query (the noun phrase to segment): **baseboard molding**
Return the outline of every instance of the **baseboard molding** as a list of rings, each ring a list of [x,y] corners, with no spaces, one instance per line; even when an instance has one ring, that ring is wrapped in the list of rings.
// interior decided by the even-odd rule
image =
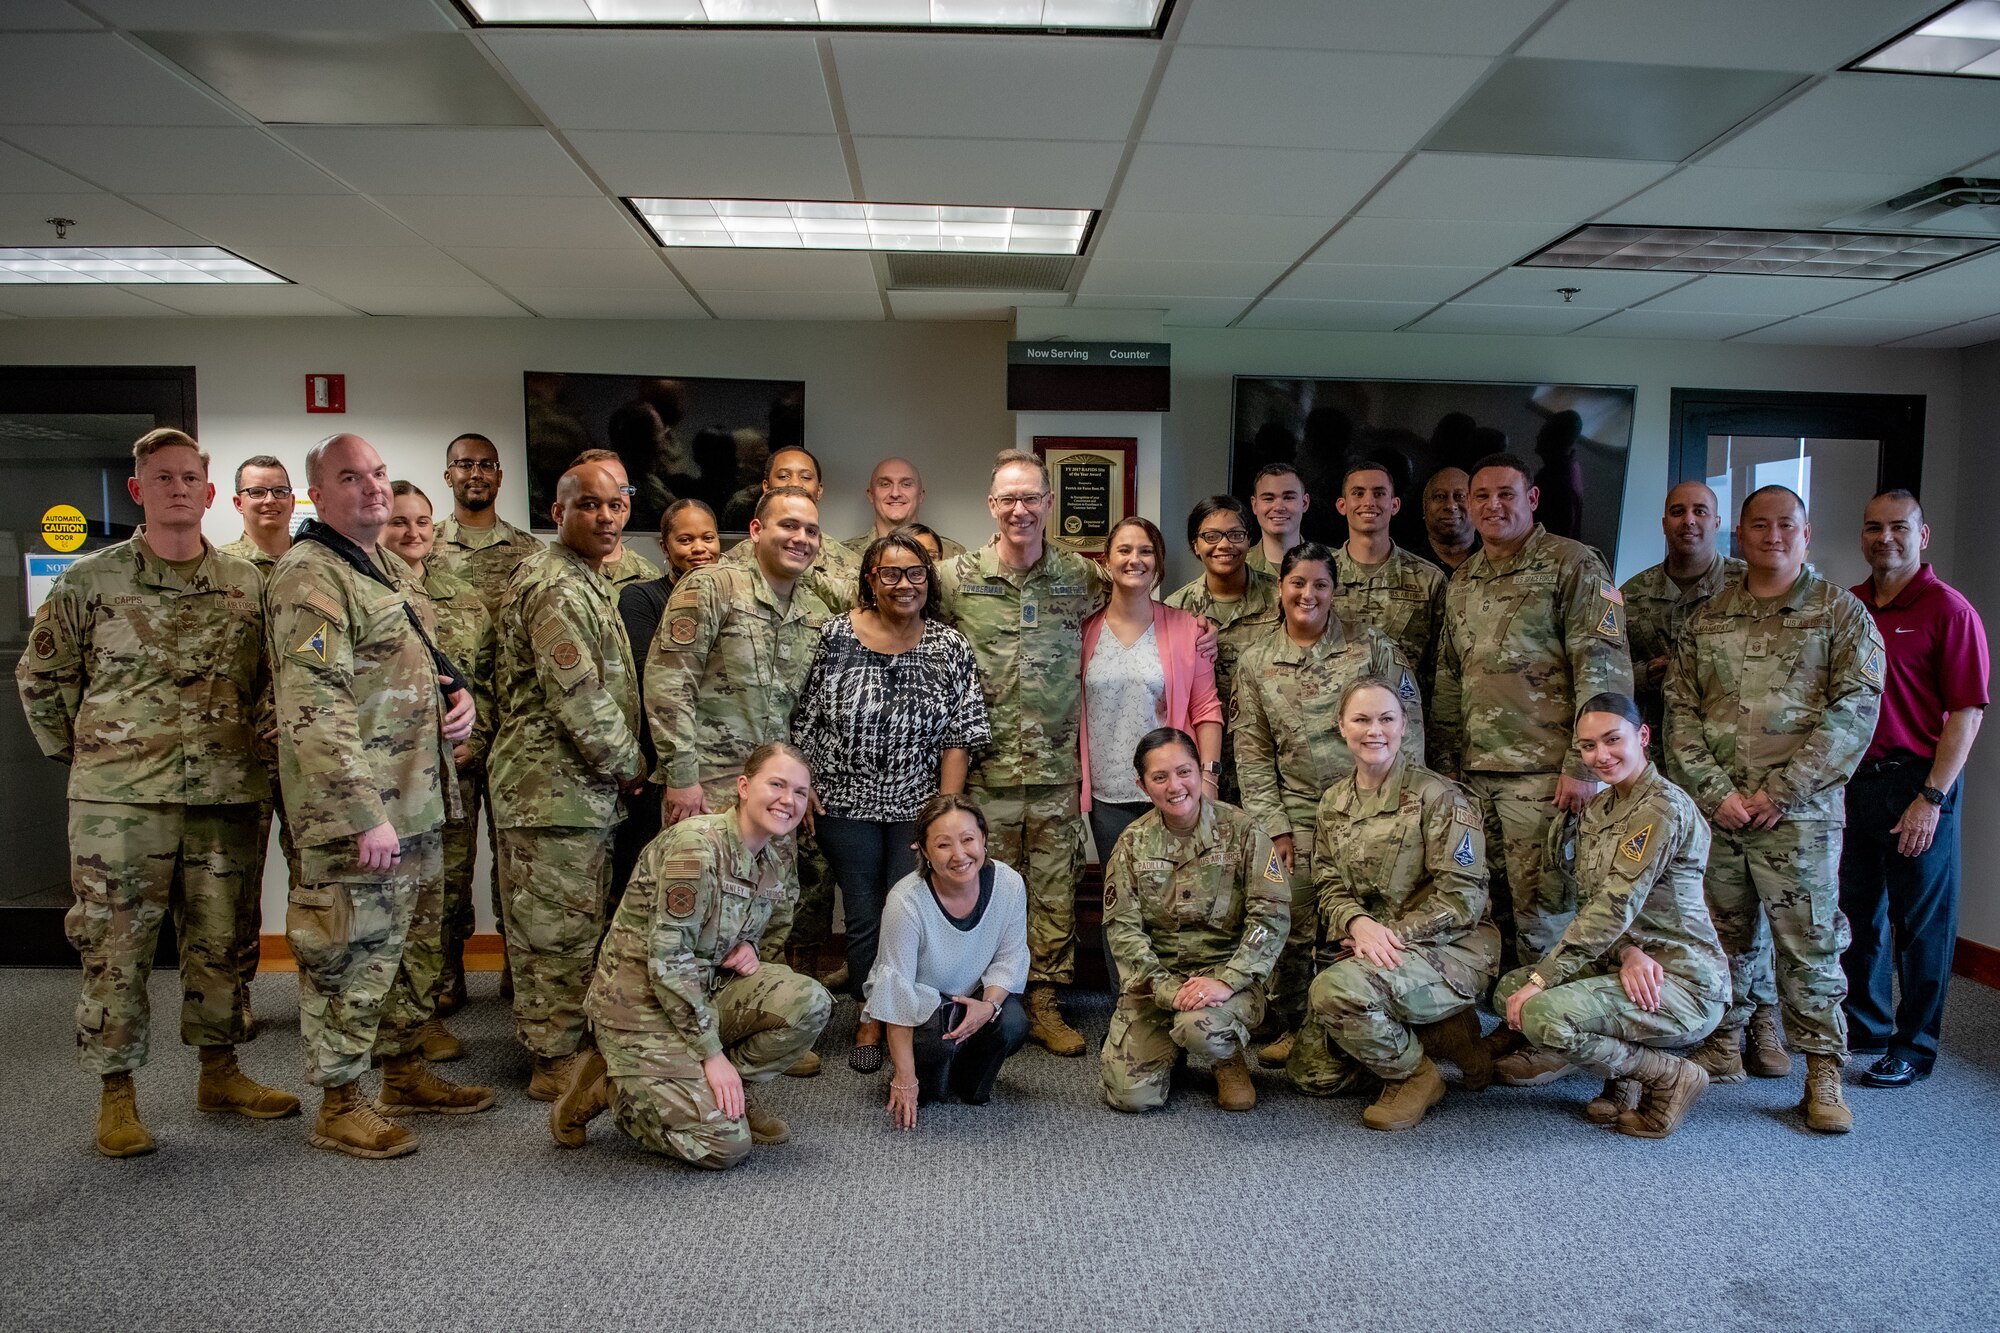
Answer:
[[[465,952],[465,964],[467,972],[499,972],[505,955],[502,939],[497,933],[481,933],[469,938]],[[296,964],[283,934],[265,934],[260,937],[259,971],[288,972],[296,971]]]
[[[1953,970],[1955,974],[1978,982],[1991,988],[2000,989],[2000,949],[1962,937],[1958,939],[1954,955]]]

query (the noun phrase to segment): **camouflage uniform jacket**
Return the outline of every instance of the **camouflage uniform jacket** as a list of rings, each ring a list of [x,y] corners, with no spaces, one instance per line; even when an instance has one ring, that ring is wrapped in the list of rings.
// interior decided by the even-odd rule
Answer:
[[[526,532],[496,517],[493,529],[466,528],[454,517],[439,522],[431,560],[470,583],[496,622],[515,566],[543,544]]]
[[[1281,621],[1275,579],[1253,570],[1248,572],[1243,596],[1234,600],[1217,600],[1207,588],[1204,576],[1196,578],[1164,599],[1167,605],[1207,619],[1217,630],[1217,653],[1214,672],[1217,694],[1226,706],[1232,698],[1235,666],[1251,643],[1271,632]]]
[[[396,585],[392,590],[352,569],[325,545],[310,541],[297,544],[278,562],[265,587],[264,602],[274,666],[280,772],[285,814],[299,848],[331,844],[388,822],[402,839],[438,829],[458,805],[455,772],[442,731],[445,708],[433,657],[410,622],[405,607],[423,597],[406,563],[377,546],[371,557]]]
[[[1314,860],[1320,910],[1329,940],[1346,936],[1354,919],[1364,916],[1428,947],[1450,943],[1481,925],[1488,911],[1488,876],[1482,818],[1462,789],[1405,754],[1399,755],[1380,788],[1371,792],[1361,791],[1352,772],[1331,788],[1319,804]]]
[[[861,561],[866,551],[878,535],[872,528],[839,544],[850,557],[858,574]],[[941,553],[940,564],[964,553],[967,548],[962,544],[940,533],[937,537]]]
[[[1196,827],[1186,835],[1169,831],[1157,810],[1150,810],[1130,825],[1113,850],[1104,871],[1106,934],[1125,992],[1150,995],[1156,1004],[1169,1007],[1179,986],[1191,976],[1208,976],[1238,991],[1266,982],[1290,930],[1291,883],[1270,841],[1247,812],[1229,804],[1204,800]]]
[[[1734,576],[1691,617],[1674,645],[1665,687],[1668,772],[1710,817],[1729,794],[1766,792],[1788,819],[1844,823],[1843,788],[1873,738],[1883,684],[1884,650],[1873,618],[1854,595],[1806,570],[1783,597],[1763,602],[1749,594],[1743,575]]]
[[[1082,780],[1078,741],[1082,695],[1082,623],[1109,600],[1109,581],[1098,564],[1047,543],[1037,563],[1022,571],[1002,564],[997,541],[963,554],[938,567],[943,616],[970,644],[980,668],[994,743],[975,759],[974,775],[983,786],[1069,785]]]
[[[733,778],[758,744],[789,738],[791,717],[809,670],[821,627],[832,612],[802,579],[796,584],[788,607],[781,607],[760,568],[722,562],[691,571],[674,584],[644,672],[645,708],[659,762],[653,780],[663,786],[681,787]]]
[[[1520,549],[1504,561],[1482,546],[1447,583],[1433,700],[1433,751],[1441,772],[1565,773],[1580,779],[1589,777],[1571,746],[1576,707],[1599,692],[1631,693],[1631,671],[1624,630],[1622,599],[1594,551],[1580,543],[1550,534],[1538,523]]]
[[[246,533],[218,548],[222,553],[246,560],[258,567],[260,575],[267,576],[278,560],[260,547]]]
[[[661,577],[661,570],[644,555],[628,546],[622,546],[619,556],[614,560],[606,563],[603,568],[603,576],[612,586],[615,601],[617,591],[628,585],[647,582]]]
[[[1353,770],[1353,760],[1336,722],[1340,693],[1356,678],[1373,673],[1396,684],[1409,722],[1401,751],[1421,763],[1425,735],[1420,692],[1412,667],[1392,641],[1373,627],[1346,625],[1333,614],[1318,642],[1301,647],[1280,624],[1245,652],[1237,667],[1231,721],[1234,755],[1244,806],[1273,838],[1309,827],[1324,793]]]
[[[1427,686],[1434,674],[1436,645],[1442,616],[1445,576],[1434,566],[1400,547],[1392,546],[1389,556],[1374,568],[1362,566],[1343,544],[1334,551],[1333,577],[1334,611],[1350,623],[1370,624],[1394,641]]]
[[[496,691],[497,649],[495,621],[470,583],[432,560],[423,569],[421,588],[431,612],[433,642],[457,666],[471,689],[477,711],[474,729],[467,742],[468,756],[462,770],[473,770],[487,754],[498,723]]]
[[[539,548],[516,568],[500,620],[498,687],[500,720],[489,757],[489,788],[496,827],[606,828],[623,818],[619,789],[645,772],[638,739],[639,707],[635,670],[612,584],[570,548],[559,543]]]
[[[1533,971],[1549,989],[1580,977],[1617,974],[1625,946],[1638,946],[1669,973],[1706,998],[1726,1005],[1730,994],[1729,968],[1706,904],[1704,881],[1710,843],[1709,827],[1689,797],[1649,763],[1628,796],[1619,796],[1613,787],[1600,792],[1584,809],[1577,836],[1576,871],[1581,901],[1575,918]]]
[[[1669,574],[1664,562],[1640,572],[1620,586],[1625,599],[1626,623],[1636,701],[1654,737],[1649,752],[1658,763],[1664,747],[1664,668],[1654,669],[1652,662],[1669,657],[1672,643],[1694,611],[1721,590],[1727,578],[1746,568],[1741,560],[1718,555],[1698,580],[1684,591]]]
[[[798,580],[798,586],[808,589],[833,613],[851,611],[858,603],[859,557],[851,555],[837,542],[823,540],[814,562]],[[729,549],[721,558],[721,562],[748,570],[756,567],[754,543],[745,539]]]
[[[663,1033],[678,1038],[686,1055],[666,1066],[638,1071],[657,1077],[699,1077],[699,1062],[723,1049],[712,995],[735,974],[719,972],[720,963],[740,942],[757,946],[772,912],[785,895],[778,854],[769,846],[753,856],[742,846],[734,812],[695,816],[673,825],[644,849],[603,941],[585,1007],[595,1026],[629,1032]]]
[[[150,551],[142,527],[133,539],[86,555],[62,573],[36,616],[16,676],[29,728],[42,752],[69,765],[68,795],[71,800],[137,804],[222,804],[265,800],[271,792],[256,737],[270,717],[260,577],[254,565],[205,545],[203,561],[185,577]]]

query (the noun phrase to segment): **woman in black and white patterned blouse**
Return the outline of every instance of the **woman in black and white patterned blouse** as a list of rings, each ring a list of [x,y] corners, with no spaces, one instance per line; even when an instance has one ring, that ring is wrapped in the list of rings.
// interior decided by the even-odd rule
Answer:
[[[931,795],[962,791],[971,753],[991,741],[977,662],[963,636],[936,619],[937,592],[933,562],[915,536],[899,530],[876,539],[863,554],[857,609],[825,622],[793,722],[793,737],[811,766],[817,803],[816,836],[843,894],[850,994],[860,999],[876,953],[879,920],[889,888],[915,868],[915,816]],[[863,1019],[848,1063],[860,1072],[875,1072],[882,1065],[882,1025]]]

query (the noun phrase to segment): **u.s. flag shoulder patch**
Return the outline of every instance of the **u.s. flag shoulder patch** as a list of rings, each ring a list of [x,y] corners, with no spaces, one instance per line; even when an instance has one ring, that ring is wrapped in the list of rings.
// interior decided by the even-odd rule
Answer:
[[[1872,650],[1861,669],[1863,677],[1872,685],[1879,687],[1883,686],[1882,651],[1879,647]]]
[[[1469,868],[1475,863],[1475,857],[1471,833],[1467,831],[1461,835],[1461,840],[1453,854],[1452,858],[1455,864],[1462,868]]]
[[[311,657],[323,664],[327,662],[327,637],[329,629],[329,622],[323,620],[317,628],[302,642],[293,651],[299,654]]]
[[[1635,863],[1640,863],[1644,861],[1653,831],[1654,825],[1649,823],[1639,831],[1624,841],[1620,848],[1620,855]]]
[[[1277,853],[1274,849],[1269,855],[1263,873],[1265,879],[1273,883],[1284,884],[1286,880],[1282,863]]]

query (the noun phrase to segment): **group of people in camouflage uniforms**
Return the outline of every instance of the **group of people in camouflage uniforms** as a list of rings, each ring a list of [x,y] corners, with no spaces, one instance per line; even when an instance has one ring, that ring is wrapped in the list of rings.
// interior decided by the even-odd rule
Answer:
[[[915,468],[887,459],[870,482],[877,525],[849,547],[820,538],[818,460],[797,447],[772,455],[746,543],[663,574],[623,543],[632,487],[609,451],[589,451],[559,479],[548,546],[496,517],[500,456],[485,436],[461,435],[446,450],[454,514],[432,528],[429,501],[353,434],[321,442],[305,462],[318,517],[293,536],[291,480],[275,457],[248,459],[234,478],[246,536],[220,549],[201,538],[209,461],[191,437],[163,429],[138,441],[131,489],[145,527],[71,567],[38,613],[16,676],[41,748],[70,767],[73,939],[86,967],[76,1022],[85,1065],[104,1077],[96,1146],[112,1157],[152,1151],[130,1081],[147,1052],[146,980],[162,915],[174,911],[183,951],[182,1040],[201,1048],[200,1108],[269,1118],[299,1113],[299,1101],[243,1073],[264,847],[276,805],[291,876],[285,933],[299,968],[309,1081],[323,1091],[310,1142],[364,1158],[415,1151],[401,1115],[484,1111],[493,1090],[448,1082],[431,1065],[459,1051],[439,1017],[463,1003],[475,832],[482,810],[495,839],[495,897],[517,1030],[557,1142],[578,1147],[602,1110],[646,1147],[713,1168],[790,1132],[747,1088],[783,1072],[807,1073],[833,1001],[818,980],[785,964],[787,935],[824,930],[832,891],[810,841],[811,777],[788,732],[822,624],[855,604],[858,548],[917,517]],[[1478,545],[1450,567],[1394,546],[1388,524],[1404,502],[1381,464],[1355,463],[1337,501],[1350,535],[1338,550],[1295,539],[1307,499],[1289,467],[1265,469],[1252,515],[1228,495],[1196,505],[1187,535],[1204,573],[1166,601],[1203,617],[1229,719],[1225,761],[1204,765],[1184,732],[1154,731],[1133,758],[1152,809],[1099,854],[1118,998],[1100,1067],[1105,1101],[1123,1111],[1159,1106],[1185,1052],[1212,1059],[1221,1106],[1252,1107],[1249,1050],[1312,1095],[1379,1087],[1364,1124],[1407,1130],[1446,1093],[1439,1060],[1468,1086],[1542,1083],[1581,1068],[1606,1080],[1588,1117],[1639,1137],[1669,1134],[1710,1080],[1788,1073],[1787,1041],[1806,1056],[1805,1123],[1844,1132],[1839,791],[1869,741],[1882,684],[1882,643],[1861,603],[1808,569],[1805,504],[1780,486],[1747,497],[1735,532],[1741,563],[1717,555],[1715,496],[1693,482],[1668,496],[1669,560],[1617,588],[1596,551],[1541,528],[1528,464],[1497,453],[1464,481]],[[1049,543],[1050,478],[1034,454],[1005,451],[991,470],[992,541],[934,553],[942,613],[974,649],[994,735],[963,780],[988,821],[991,854],[1027,884],[1030,1036],[1057,1056],[1084,1052],[1057,999],[1076,970],[1082,624],[1109,596],[1100,566]],[[662,830],[614,882],[615,829],[657,787]],[[620,587],[663,585],[658,631],[637,652],[617,611]],[[379,1061],[380,1095],[359,1086]]]

